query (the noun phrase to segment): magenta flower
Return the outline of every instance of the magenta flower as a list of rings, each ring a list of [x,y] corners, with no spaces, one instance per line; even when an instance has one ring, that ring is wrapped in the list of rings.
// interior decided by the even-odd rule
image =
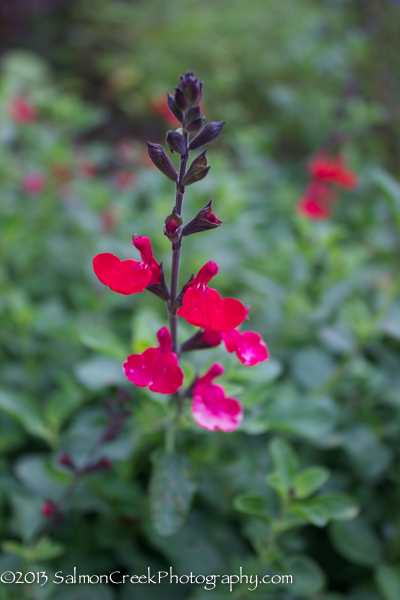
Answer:
[[[253,366],[261,362],[268,360],[269,356],[267,347],[261,336],[255,332],[249,331],[242,333],[237,329],[235,329],[230,332],[226,332],[222,334],[222,338],[229,353],[235,352],[240,361],[247,366]]]
[[[46,183],[46,177],[42,173],[38,172],[33,172],[26,175],[22,182],[22,188],[25,193],[30,195],[34,195],[38,194],[44,190]]]
[[[353,189],[358,186],[358,178],[355,173],[347,169],[344,156],[340,155],[331,155],[326,151],[322,150],[312,159],[309,165],[309,171],[312,177],[320,181],[327,183],[332,183],[337,185],[342,188]]]
[[[192,405],[192,413],[195,420],[199,426],[211,431],[218,429],[226,432],[235,430],[241,423],[243,416],[243,411],[241,406],[237,399],[233,398],[226,398],[224,387],[211,383],[215,378],[223,373],[224,369],[220,364],[215,363],[208,371],[205,375],[197,379],[194,386]]]
[[[17,123],[22,124],[29,124],[37,120],[38,115],[36,107],[30,103],[23,97],[16,97],[12,99],[10,107],[10,115]]]
[[[190,284],[184,295],[182,306],[177,312],[178,315],[186,319],[190,324],[217,332],[223,332],[230,331],[236,327],[246,319],[246,309],[241,302],[232,298],[223,299],[217,291],[207,287],[207,283],[218,273],[218,265],[211,260],[203,266],[197,275]]]
[[[151,243],[148,237],[142,236],[137,237],[133,236],[133,240],[132,244],[138,249],[141,255],[142,261],[140,262],[130,259],[122,261],[116,256],[110,253],[101,253],[94,257],[93,262],[93,268],[95,273],[100,281],[114,291],[126,295],[142,292],[148,286],[160,282],[161,274],[159,265],[153,257]]]
[[[178,364],[177,356],[172,352],[171,341],[171,337],[167,327],[163,327],[158,331],[157,336],[159,343],[158,348],[148,348],[141,354],[135,354],[128,356],[123,365],[123,370],[126,376],[131,382],[140,387],[148,387],[152,391],[164,394],[174,394],[181,386],[183,382],[183,373]]]

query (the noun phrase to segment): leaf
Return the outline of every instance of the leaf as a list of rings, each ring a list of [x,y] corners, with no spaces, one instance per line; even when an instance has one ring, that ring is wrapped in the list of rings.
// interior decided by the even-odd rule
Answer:
[[[292,365],[293,374],[296,380],[306,389],[311,390],[318,388],[328,381],[333,372],[334,367],[334,363],[330,355],[323,350],[316,347],[308,347],[296,352]]]
[[[0,391],[0,409],[18,421],[28,433],[45,440],[49,443],[51,443],[53,439],[53,433],[48,427],[41,415],[37,406],[27,398],[16,394],[3,391]]]
[[[290,444],[282,438],[276,437],[269,444],[269,452],[270,452],[276,475],[279,479],[284,489],[288,490],[292,487],[294,478],[298,467],[298,458]]]
[[[372,567],[379,563],[382,553],[382,545],[380,540],[366,522],[359,518],[349,521],[339,521],[331,523],[329,527],[329,531],[332,543],[338,553],[349,561],[359,565]]]
[[[385,317],[384,317],[380,323],[380,330],[387,335],[395,339],[400,340],[400,303],[395,303],[389,310]]]
[[[342,520],[347,520],[355,518],[358,514],[360,509],[355,499],[348,495],[340,492],[330,493],[320,495],[317,499],[325,507],[329,514],[330,519],[339,521]]]
[[[266,500],[264,497],[252,494],[242,494],[235,497],[233,503],[234,508],[239,511],[249,515],[266,517]]]
[[[153,468],[150,483],[150,496],[151,514],[154,528],[159,535],[166,536],[172,535],[181,527],[188,513],[196,488],[191,471],[191,464],[187,458],[179,455],[164,452],[154,454],[152,458]]]
[[[329,479],[330,473],[328,469],[318,466],[314,466],[300,473],[295,478],[294,483],[295,497],[301,499],[307,498],[324,485],[324,483]]]
[[[325,578],[323,573],[318,564],[305,555],[298,555],[287,558],[285,562],[285,571],[293,576],[293,588],[303,595],[312,596],[322,589],[325,583]]]
[[[43,523],[43,518],[41,512],[42,499],[29,494],[12,493],[11,498],[11,502],[13,507],[20,536],[26,541],[29,542],[39,531]]]
[[[12,554],[19,556],[29,563],[32,562],[39,562],[43,560],[49,560],[60,557],[64,553],[64,549],[61,545],[54,542],[48,538],[41,537],[34,546],[25,546],[12,540],[3,542],[2,547],[3,551]]]
[[[400,571],[399,567],[385,564],[380,564],[375,571],[375,580],[378,588],[385,600],[399,600],[400,596]]]
[[[117,386],[124,385],[127,381],[123,374],[122,363],[110,358],[97,356],[77,364],[74,368],[74,373],[78,381],[87,388],[91,390],[99,390],[109,386]]]
[[[316,501],[312,500],[307,502],[292,504],[289,511],[303,517],[307,521],[312,524],[320,527],[324,526],[328,523],[329,519],[329,514],[326,508],[321,504]]]
[[[96,325],[88,325],[80,327],[79,334],[81,342],[88,348],[114,358],[119,361],[123,362],[129,354],[129,350],[122,341],[107,328]]]

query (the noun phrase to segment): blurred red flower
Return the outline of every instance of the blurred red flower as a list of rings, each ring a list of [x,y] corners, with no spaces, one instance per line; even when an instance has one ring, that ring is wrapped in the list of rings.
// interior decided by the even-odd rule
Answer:
[[[9,113],[12,118],[18,123],[23,124],[28,124],[36,121],[38,117],[38,113],[36,107],[29,102],[22,96],[13,98],[10,104],[10,109]]]
[[[46,185],[46,179],[45,175],[39,172],[33,172],[28,174],[23,178],[22,183],[22,188],[24,192],[30,195],[34,195],[38,194],[43,191]]]

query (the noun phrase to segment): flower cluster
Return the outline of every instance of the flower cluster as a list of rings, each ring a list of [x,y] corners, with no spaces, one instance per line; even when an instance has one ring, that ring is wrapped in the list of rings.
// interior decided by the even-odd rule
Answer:
[[[179,263],[183,237],[220,227],[223,223],[212,211],[212,199],[185,225],[182,220],[182,203],[186,187],[206,177],[209,170],[205,150],[193,160],[188,169],[189,153],[213,141],[221,133],[224,122],[211,122],[203,127],[204,117],[201,113],[202,83],[188,71],[180,80],[174,95],[168,93],[166,109],[157,108],[158,114],[169,112],[181,127],[167,132],[166,141],[171,151],[180,154],[180,167],[178,173],[162,145],[148,142],[149,155],[155,166],[176,185],[175,204],[171,213],[165,218],[164,233],[172,244],[172,256],[170,286],[166,285],[162,264],[155,260],[149,238],[135,234],[132,243],[141,254],[141,261],[130,259],[123,260],[110,253],[98,254],[93,260],[93,269],[100,282],[115,292],[126,295],[142,292],[146,289],[157,295],[166,303],[169,315],[169,328],[163,327],[157,332],[158,346],[147,348],[143,353],[129,355],[123,365],[124,375],[135,385],[162,394],[175,395],[179,406],[186,397],[192,397],[192,413],[197,425],[209,430],[232,431],[238,427],[243,417],[243,411],[238,399],[227,397],[222,386],[214,384],[213,380],[223,373],[223,367],[217,362],[204,374],[187,383],[183,391],[184,375],[178,363],[181,353],[219,346],[223,342],[229,354],[234,352],[243,365],[252,366],[268,359],[268,350],[260,335],[251,331],[240,332],[238,328],[246,319],[249,309],[235,298],[222,298],[218,291],[207,285],[218,273],[218,264],[210,260],[178,292]],[[179,346],[177,340],[178,316],[199,329],[194,335]],[[198,134],[189,141],[190,132]]]
[[[356,174],[347,169],[345,158],[341,154],[334,155],[322,149],[309,163],[308,169],[312,179],[306,187],[304,194],[298,202],[297,208],[300,214],[314,220],[323,220],[328,219],[331,215],[331,206],[337,199],[337,195],[332,185],[345,189],[351,190],[356,188],[358,184],[358,179]]]

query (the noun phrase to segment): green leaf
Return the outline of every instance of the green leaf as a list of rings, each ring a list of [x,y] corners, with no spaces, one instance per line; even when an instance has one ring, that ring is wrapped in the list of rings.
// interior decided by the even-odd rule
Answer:
[[[322,504],[317,501],[312,500],[312,501],[305,502],[292,504],[289,511],[302,517],[307,521],[312,524],[320,527],[324,526],[328,523],[329,519],[329,514],[326,508]]]
[[[293,576],[293,584],[292,589],[303,595],[312,596],[322,589],[325,583],[325,578],[323,573],[318,564],[305,555],[297,555],[288,558],[285,562],[285,571]]]
[[[242,494],[234,498],[233,504],[234,508],[239,511],[249,515],[267,517],[266,503],[266,499],[261,496],[250,494]]]
[[[0,391],[0,409],[2,410],[15,419],[22,425],[27,432],[48,442],[48,443],[52,443],[54,436],[53,432],[48,427],[41,414],[37,405],[36,405],[27,398],[16,394],[12,394],[8,392]]]
[[[385,600],[399,600],[400,596],[400,567],[384,564],[380,564],[375,571],[375,580],[378,588]]]
[[[374,566],[379,563],[382,555],[382,545],[380,540],[365,521],[359,518],[349,521],[339,521],[331,523],[329,527],[329,531],[332,543],[339,554],[351,562],[364,566]]]
[[[19,533],[23,540],[29,542],[38,532],[43,524],[43,518],[41,512],[42,499],[28,494],[13,493],[11,496],[11,501],[16,518]]]
[[[308,469],[296,475],[294,482],[295,498],[303,499],[308,497],[324,485],[324,483],[329,479],[330,471],[324,467],[316,466]]]
[[[293,361],[292,368],[293,374],[295,378],[302,386],[308,390],[316,389],[320,387],[329,380],[333,372],[334,367],[334,363],[330,355],[323,350],[316,347],[309,347],[300,350],[296,353]]]
[[[180,455],[165,453],[155,453],[152,458],[153,468],[150,483],[150,501],[153,526],[159,535],[168,536],[176,532],[182,525],[187,515],[196,489],[191,470],[191,464],[187,458]]]
[[[117,386],[126,384],[127,381],[123,373],[122,367],[122,363],[110,358],[99,356],[97,356],[78,364],[74,368],[74,372],[77,379],[84,386],[91,390],[99,390],[109,386]]]
[[[109,356],[121,362],[123,362],[129,354],[129,350],[122,341],[107,328],[96,325],[87,325],[80,328],[79,333],[81,342],[88,348]]]
[[[22,557],[26,562],[39,562],[45,560],[49,560],[60,557],[64,553],[64,549],[61,545],[54,542],[48,538],[40,538],[36,544],[32,546],[24,545],[14,541],[5,541],[2,545],[2,551]]]
[[[330,519],[336,521],[353,519],[359,514],[359,507],[355,499],[348,495],[340,492],[336,493],[329,493],[318,496],[318,501],[324,505],[329,514]]]
[[[285,490],[289,490],[293,485],[294,478],[298,468],[298,459],[296,454],[290,444],[285,439],[278,437],[274,437],[269,444],[269,449],[276,474],[280,481],[282,486]]]

